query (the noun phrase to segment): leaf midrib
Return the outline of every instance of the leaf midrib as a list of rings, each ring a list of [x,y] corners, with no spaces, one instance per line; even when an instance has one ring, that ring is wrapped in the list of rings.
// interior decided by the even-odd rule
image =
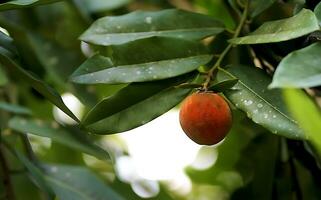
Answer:
[[[244,87],[250,91],[256,96],[260,99],[264,101],[267,104],[281,115],[283,116],[292,122],[296,124],[297,124],[294,120],[290,118],[274,106],[269,102],[267,101],[253,90],[250,88],[239,79],[239,83],[243,85]],[[238,78],[237,77],[227,71],[223,69],[221,69],[221,70],[229,75],[234,78]]]
[[[147,31],[129,32],[123,32],[119,33],[113,32],[104,32],[100,33],[94,32],[92,34],[92,32],[88,30],[89,33],[84,33],[84,36],[80,37],[81,38],[87,37],[87,35],[108,35],[112,37],[112,36],[117,35],[122,35],[135,34],[139,34],[156,33],[163,33],[180,32],[188,32],[202,30],[207,30],[220,29],[224,29],[224,27],[215,27],[209,28],[211,27],[207,27],[203,28],[197,28],[181,29],[167,30],[151,31]]]

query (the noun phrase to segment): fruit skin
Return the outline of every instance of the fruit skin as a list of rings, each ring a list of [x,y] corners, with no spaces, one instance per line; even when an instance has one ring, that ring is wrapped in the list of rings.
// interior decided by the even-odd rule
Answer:
[[[200,93],[195,93],[186,98],[183,102],[180,109],[179,118],[181,126],[186,135],[195,142],[202,145],[212,145],[216,144],[225,138],[231,127],[232,123],[232,118],[231,111],[228,104],[224,98],[212,92],[198,92]]]

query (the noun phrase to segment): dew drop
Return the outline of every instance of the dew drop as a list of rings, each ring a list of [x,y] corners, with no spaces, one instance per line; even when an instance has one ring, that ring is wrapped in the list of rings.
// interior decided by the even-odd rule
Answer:
[[[254,102],[251,100],[246,101],[244,102],[246,106],[248,106],[252,104]]]
[[[55,173],[59,170],[58,169],[56,166],[54,166],[50,168],[50,171],[54,173]]]
[[[257,107],[262,108],[263,106],[263,105],[259,103],[257,106]]]
[[[146,17],[145,20],[146,23],[151,24],[152,22],[152,17],[148,16],[150,17]]]

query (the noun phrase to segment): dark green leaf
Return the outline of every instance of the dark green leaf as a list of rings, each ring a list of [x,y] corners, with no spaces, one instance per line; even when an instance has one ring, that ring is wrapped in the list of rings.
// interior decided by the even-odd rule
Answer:
[[[207,48],[197,42],[170,38],[164,38],[154,37],[124,44],[124,45],[115,46],[111,47],[113,53],[112,58],[112,62],[109,58],[99,55],[95,55],[82,64],[78,70],[72,75],[71,80],[76,83],[89,84],[105,83],[110,84],[125,83],[151,81],[164,79],[173,77],[190,72],[205,64],[211,60],[212,56],[208,54]]]
[[[103,181],[97,178],[95,174],[86,168],[82,167],[58,165],[45,165],[46,173],[45,179],[54,191],[57,196],[60,200],[100,200],[104,199],[119,200],[124,200],[121,196],[108,187]]]
[[[238,79],[233,79],[229,80],[226,80],[216,83],[208,88],[210,89],[208,90],[211,90],[217,92],[224,92],[224,91],[229,89],[233,87],[238,81]]]
[[[163,114],[184,99],[191,89],[185,89],[172,87],[186,81],[186,76],[183,80],[177,79],[164,80],[156,82],[136,83],[131,84],[121,90],[115,94],[103,100],[92,109],[87,115],[83,121],[83,123],[89,131],[98,134],[110,134],[117,133],[129,130],[144,124]]]
[[[144,38],[155,36],[163,36],[194,40],[198,40],[222,32],[224,29],[223,25],[218,21],[208,16],[181,10],[169,9],[170,10],[165,10],[153,12],[147,11],[136,11],[126,15],[114,17],[110,16],[99,19],[95,22],[92,25],[86,32],[81,35],[80,39],[93,44],[106,46],[116,44],[120,44]]]
[[[64,103],[59,94],[51,87],[47,84],[41,80],[32,75],[22,68],[15,62],[10,59],[6,55],[0,54],[0,62],[9,69],[12,70],[26,82],[29,84],[36,90],[46,98],[54,104],[63,111],[69,116],[76,121],[80,121],[77,118],[69,109]]]
[[[32,114],[31,110],[30,110],[27,108],[17,105],[11,104],[4,102],[0,102],[0,109],[13,113],[17,114],[21,114],[30,115]]]
[[[62,0],[12,0],[5,3],[1,3],[0,6],[0,11],[16,9],[29,7],[32,6],[47,4],[53,3]]]
[[[321,2],[315,7],[314,12],[319,22],[320,27],[321,25]]]
[[[285,87],[298,88],[305,88],[317,86],[321,85],[321,64],[320,66],[321,60],[321,42],[318,42],[307,47],[293,52],[287,55],[279,64],[277,68],[273,77],[273,81],[270,85],[269,88],[281,88]]]
[[[238,83],[232,88],[234,90],[226,90],[224,93],[229,100],[238,108],[244,111],[254,122],[259,124],[276,134],[291,138],[299,138],[304,139],[305,137],[301,130],[297,125],[297,124],[288,113],[285,105],[282,99],[282,95],[280,91],[276,89],[270,90],[267,89],[268,84],[271,82],[270,77],[266,75],[263,71],[257,68],[240,65],[236,66],[231,66],[226,70],[223,69],[219,70],[218,77],[219,81],[229,79],[239,79]]]
[[[13,152],[21,162],[27,169],[30,173],[31,177],[32,175],[33,180],[39,188],[46,192],[50,199],[54,199],[54,193],[53,191],[45,179],[44,175],[41,170],[37,167],[22,154],[20,152],[16,151]]]
[[[14,44],[13,43],[13,39],[7,35],[0,31],[0,49],[3,49],[8,51],[12,54],[17,54],[17,50]]]
[[[232,39],[228,41],[234,44],[253,44],[266,43],[279,42],[297,38],[320,29],[319,28],[318,21],[314,13],[310,10],[306,9],[302,9],[298,14],[292,17],[285,19],[278,20],[274,21],[266,22],[253,32],[246,36]]]
[[[15,117],[9,121],[9,127],[14,130],[18,131],[24,134],[33,134],[38,136],[51,138],[52,140],[74,149],[84,152],[102,159],[110,158],[109,157],[108,153],[96,145],[86,137],[85,133],[80,132],[75,129],[69,128],[71,129],[61,127],[57,123],[53,122],[49,122],[38,120],[30,120],[18,117]]]
[[[321,129],[321,112],[320,110],[315,104],[304,92],[297,89],[285,89],[284,92],[285,100],[289,108],[289,109],[304,131],[307,136],[307,137],[316,147],[321,156],[321,137],[320,133]]]

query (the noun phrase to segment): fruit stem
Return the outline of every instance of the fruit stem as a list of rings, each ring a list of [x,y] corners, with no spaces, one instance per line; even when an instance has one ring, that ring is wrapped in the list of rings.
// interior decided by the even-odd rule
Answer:
[[[215,71],[220,65],[222,61],[233,46],[232,42],[231,44],[230,42],[228,45],[223,51],[220,55],[212,68],[208,71],[206,79],[203,85],[203,90],[207,91],[210,83],[213,77],[213,75]],[[243,27],[246,22],[247,17],[249,8],[249,1],[247,0],[244,6],[244,9],[239,23],[237,28],[236,29],[232,38],[232,39],[238,37]]]

